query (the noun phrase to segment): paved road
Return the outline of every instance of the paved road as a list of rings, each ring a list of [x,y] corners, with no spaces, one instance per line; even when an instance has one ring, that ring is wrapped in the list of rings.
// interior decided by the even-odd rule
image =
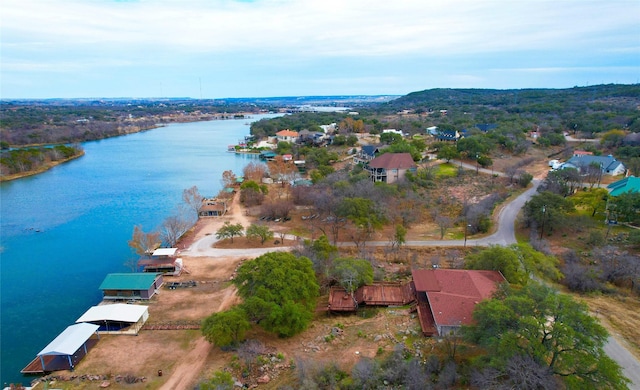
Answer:
[[[623,369],[623,374],[633,382],[628,386],[632,390],[640,390],[640,363],[615,337],[610,336],[603,349],[607,355],[617,362]]]
[[[515,232],[515,223],[518,213],[527,201],[536,193],[541,180],[533,179],[533,186],[503,207],[498,216],[498,229],[494,234],[478,239],[457,240],[406,241],[405,246],[431,246],[450,247],[499,245],[504,246],[516,243]],[[236,249],[221,249],[213,248],[213,245],[217,240],[214,234],[204,237],[194,243],[187,249],[181,251],[180,255],[198,257],[234,257],[239,256],[256,257],[270,251],[287,251],[292,249],[291,247]],[[640,363],[615,337],[610,337],[604,348],[605,352],[623,368],[624,375],[628,377],[632,382],[629,389],[640,390]],[[387,246],[390,242],[380,241],[366,242],[366,246]],[[344,246],[353,246],[353,243],[342,242],[337,245]],[[469,169],[476,169],[471,165],[462,163]],[[289,239],[296,239],[292,236],[288,236]],[[491,171],[483,170],[483,172],[490,173]]]

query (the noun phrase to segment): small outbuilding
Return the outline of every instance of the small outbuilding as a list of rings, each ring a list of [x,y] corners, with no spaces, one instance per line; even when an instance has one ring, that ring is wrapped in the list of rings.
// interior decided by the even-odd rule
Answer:
[[[147,320],[149,316],[147,305],[136,305],[119,303],[94,306],[85,312],[75,323],[91,323],[99,326],[98,334],[126,334],[137,335],[139,331]]]
[[[163,276],[159,273],[113,273],[107,275],[99,288],[103,293],[103,299],[108,300],[127,300],[150,299],[163,284]]]
[[[20,372],[27,374],[38,374],[63,370],[73,370],[78,363],[98,341],[99,337],[97,333],[99,326],[87,323],[80,323],[68,327],[44,348],[31,363]]]

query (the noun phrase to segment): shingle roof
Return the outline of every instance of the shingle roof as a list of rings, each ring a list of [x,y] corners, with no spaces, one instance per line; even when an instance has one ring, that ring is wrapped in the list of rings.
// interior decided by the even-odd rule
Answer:
[[[618,196],[624,193],[629,192],[640,192],[640,178],[632,176],[615,182],[608,185],[607,187],[610,191],[610,196]]]
[[[485,299],[489,299],[499,284],[505,281],[504,277],[498,271],[466,270],[434,269],[432,270],[412,270],[412,273],[416,291],[426,293],[435,322],[439,325],[453,325],[470,324],[472,320],[472,313],[476,304]]]
[[[583,155],[579,156],[574,156],[565,163],[573,165],[577,167],[586,167],[594,163],[599,165],[605,171],[610,171],[615,170],[618,166],[622,164],[621,162],[616,160],[613,156],[602,156]]]
[[[285,137],[297,137],[298,135],[298,133],[294,131],[288,130],[282,130],[276,133],[276,136]]]
[[[371,168],[394,169],[408,169],[417,167],[409,153],[385,153],[375,158],[368,163]]]
[[[157,276],[155,273],[113,273],[106,276],[99,288],[101,290],[147,290],[154,282]]]
[[[378,147],[373,145],[366,145],[362,146],[362,151],[363,153],[372,157],[374,156],[377,151],[378,153]]]

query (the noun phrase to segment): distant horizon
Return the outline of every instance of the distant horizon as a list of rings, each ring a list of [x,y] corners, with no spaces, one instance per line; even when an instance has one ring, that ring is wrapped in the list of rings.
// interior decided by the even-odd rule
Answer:
[[[558,88],[599,84],[632,84],[640,82],[640,2],[636,0],[585,0],[575,1],[529,0],[514,1],[472,0],[377,2],[366,0],[176,0],[151,1],[135,0],[4,0],[2,6],[0,96],[21,99],[143,96],[154,97],[188,96],[199,99],[286,96],[383,95],[403,96],[413,91],[440,88],[507,89]]]
[[[86,100],[155,100],[159,101],[166,100],[185,100],[202,101],[225,100],[236,100],[245,99],[249,100],[262,99],[312,98],[344,98],[367,97],[401,97],[412,93],[433,90],[481,90],[504,91],[533,90],[567,90],[577,88],[585,88],[603,86],[629,86],[640,85],[637,81],[636,83],[610,83],[583,85],[584,86],[577,85],[570,87],[556,87],[510,88],[478,88],[456,87],[440,87],[421,89],[408,92],[404,94],[346,94],[324,95],[315,94],[305,95],[288,95],[266,96],[251,96],[229,97],[203,98],[184,96],[168,96],[164,97],[152,96],[145,97],[141,96],[98,96],[76,97],[28,97],[20,98],[0,97],[0,101],[33,101],[56,100],[75,100],[79,101]],[[304,105],[302,101],[300,105]]]

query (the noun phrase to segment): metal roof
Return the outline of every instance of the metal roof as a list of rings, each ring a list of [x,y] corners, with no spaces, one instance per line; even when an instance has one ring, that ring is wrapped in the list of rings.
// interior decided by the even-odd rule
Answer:
[[[634,177],[635,176],[630,176],[626,178],[615,182],[608,185],[607,188],[610,189],[610,196],[617,196],[627,192],[640,192],[640,178]]]
[[[176,252],[179,249],[175,248],[157,248],[152,254],[152,256],[174,256]]]
[[[94,306],[85,312],[76,322],[77,323],[100,321],[111,321],[130,322],[134,323],[140,320],[148,310],[148,306],[142,305],[123,304],[119,303],[120,304],[114,304]]]
[[[147,290],[154,282],[157,277],[157,273],[113,273],[106,276],[99,288],[101,290]]]
[[[48,355],[72,355],[98,330],[99,326],[97,325],[85,323],[80,323],[68,327],[42,350],[37,356]]]

